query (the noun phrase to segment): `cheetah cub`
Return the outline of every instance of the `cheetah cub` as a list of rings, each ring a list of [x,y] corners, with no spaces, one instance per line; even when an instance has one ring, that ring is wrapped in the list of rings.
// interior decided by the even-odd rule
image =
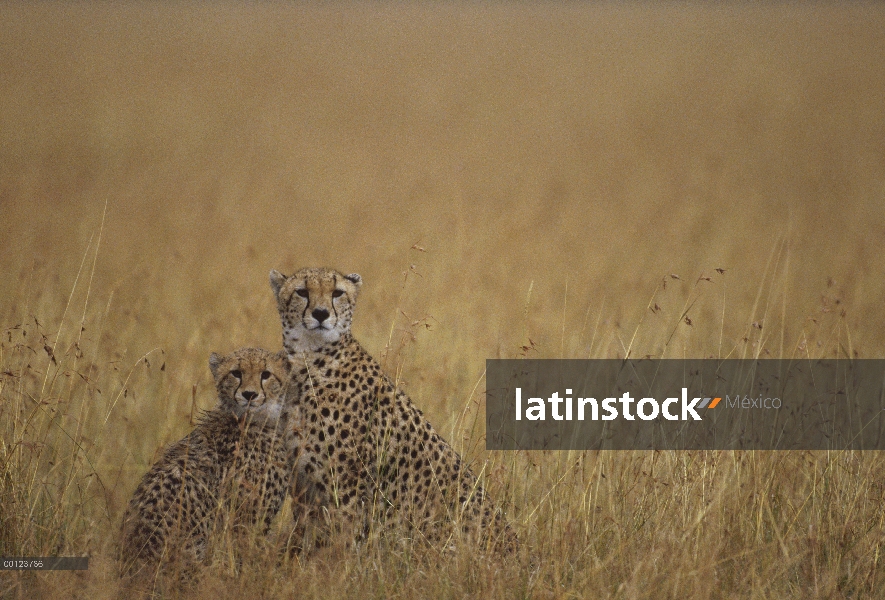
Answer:
[[[190,566],[205,560],[208,537],[225,521],[237,529],[258,525],[266,531],[285,499],[292,470],[293,450],[284,399],[290,368],[285,353],[272,354],[262,349],[244,348],[222,357],[212,353],[209,363],[217,388],[219,403],[214,409],[204,413],[194,431],[169,447],[142,479],[131,500],[123,520],[121,550],[124,572],[144,563],[166,563],[179,560]]]
[[[292,362],[293,379],[287,402],[299,413],[299,447],[292,484],[293,506],[296,521],[292,546],[304,548],[320,541],[331,527],[351,526],[360,536],[376,517],[395,516],[408,529],[434,540],[445,542],[455,531],[446,525],[457,524],[463,532],[495,548],[514,549],[515,535],[457,452],[434,429],[418,407],[383,374],[379,365],[351,334],[352,315],[362,280],[358,274],[344,275],[329,268],[305,268],[288,277],[273,269],[269,279],[277,301],[283,327],[283,344]]]

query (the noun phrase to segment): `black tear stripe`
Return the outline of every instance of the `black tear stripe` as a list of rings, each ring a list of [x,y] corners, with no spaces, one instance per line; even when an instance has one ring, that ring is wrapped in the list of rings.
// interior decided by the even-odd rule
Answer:
[[[304,285],[308,292],[308,297],[304,299],[306,300],[306,305],[304,310],[301,316],[301,323],[304,324],[304,319],[307,313],[310,306],[311,298],[310,300],[311,295],[307,285],[307,280],[305,280]],[[296,292],[293,288],[293,298]]]
[[[333,274],[333,290],[332,294],[330,301],[331,306],[334,313],[337,321],[338,317],[337,308],[336,310],[335,303],[334,292],[337,288],[337,274]]]
[[[265,396],[266,401],[268,397],[265,387],[265,382],[266,380],[262,377],[261,373],[266,370],[270,370],[266,361],[264,361],[261,366],[261,370],[259,373],[259,386]]]

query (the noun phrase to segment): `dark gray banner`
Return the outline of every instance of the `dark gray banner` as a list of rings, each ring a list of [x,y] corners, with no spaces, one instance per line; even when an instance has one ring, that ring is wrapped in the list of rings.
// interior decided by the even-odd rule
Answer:
[[[89,557],[10,557],[8,558],[0,558],[0,570],[88,570]]]
[[[662,360],[487,360],[486,397],[487,450],[641,449],[798,450],[885,449],[885,360],[718,360],[714,359]]]

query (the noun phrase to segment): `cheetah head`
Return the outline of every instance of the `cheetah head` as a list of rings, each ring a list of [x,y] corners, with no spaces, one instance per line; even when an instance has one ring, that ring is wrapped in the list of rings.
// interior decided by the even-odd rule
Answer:
[[[223,357],[213,352],[209,359],[209,366],[215,380],[221,406],[231,411],[238,417],[242,417],[248,413],[252,415],[263,415],[269,418],[276,418],[280,416],[285,396],[285,384],[288,380],[290,365],[287,356],[284,352],[274,354],[260,348],[243,348]]]
[[[290,354],[305,351],[316,351],[329,344],[338,341],[340,337],[350,331],[354,306],[362,281],[358,274],[344,275],[332,269],[324,268],[305,268],[288,277],[275,270],[270,271],[270,283],[276,297],[283,328],[283,345]]]

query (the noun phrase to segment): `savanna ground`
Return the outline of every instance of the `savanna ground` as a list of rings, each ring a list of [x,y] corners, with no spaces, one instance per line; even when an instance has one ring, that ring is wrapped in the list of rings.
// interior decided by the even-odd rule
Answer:
[[[12,3],[0,6],[0,331],[0,556],[92,555],[88,572],[0,572],[0,597],[112,598],[124,595],[112,556],[121,513],[139,478],[166,445],[187,433],[196,412],[214,405],[208,355],[246,345],[280,348],[280,331],[267,271],[326,264],[365,278],[353,331],[481,475],[524,541],[517,556],[483,558],[369,543],[355,549],[338,546],[280,564],[261,546],[239,564],[220,551],[184,597],[394,597],[833,598],[883,596],[885,458],[879,452],[486,452],[483,434],[484,359],[498,357],[761,357],[882,356],[885,343],[885,10],[880,4],[647,5],[591,4],[248,5]]]

